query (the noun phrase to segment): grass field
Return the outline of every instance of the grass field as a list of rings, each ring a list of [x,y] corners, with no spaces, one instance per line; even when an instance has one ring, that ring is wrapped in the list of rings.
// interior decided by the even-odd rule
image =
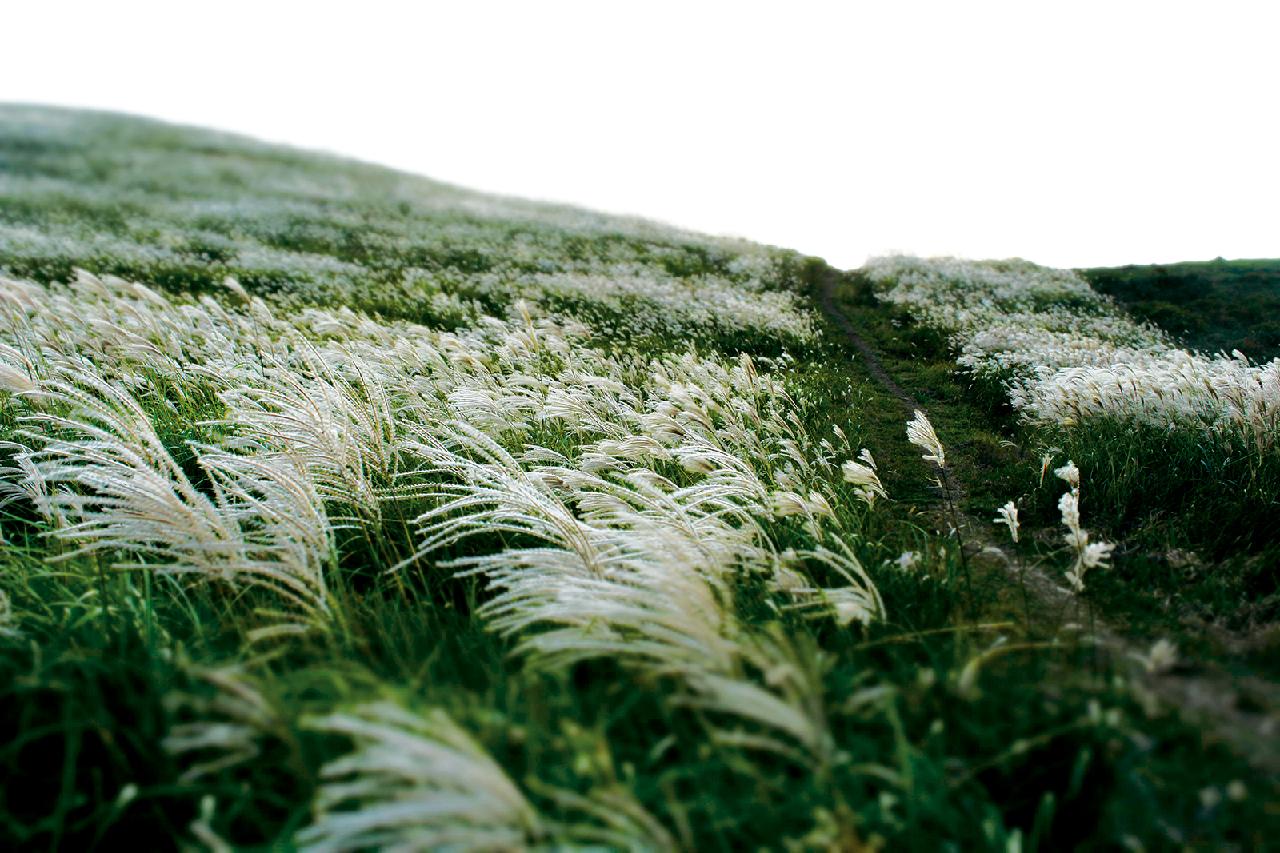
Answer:
[[[1280,830],[1269,693],[1188,709],[1176,697],[1227,676],[1275,685],[1277,432],[1266,364],[1187,353],[1189,378],[1172,415],[1163,389],[1146,406],[1086,405],[1055,371],[1115,366],[1007,344],[1046,326],[1157,371],[1178,347],[1167,333],[1133,319],[1075,275],[1026,266],[887,260],[847,275],[793,252],[560,207],[486,196],[362,164],[122,116],[0,106],[0,769],[0,843],[13,848],[590,849],[861,849],[1264,848]],[[1201,405],[1203,377],[1231,404]],[[1237,718],[1264,724],[1256,748]]]

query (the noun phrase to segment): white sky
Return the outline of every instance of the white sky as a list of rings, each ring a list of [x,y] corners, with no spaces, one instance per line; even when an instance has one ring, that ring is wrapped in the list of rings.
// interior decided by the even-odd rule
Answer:
[[[43,0],[6,5],[0,18],[0,101],[44,102],[133,112],[356,156],[475,188],[645,216],[705,231],[738,235],[814,253],[845,267],[885,251],[1023,258],[1066,266],[1280,255],[1280,4],[1074,2],[753,4],[744,2],[428,3],[71,3]]]

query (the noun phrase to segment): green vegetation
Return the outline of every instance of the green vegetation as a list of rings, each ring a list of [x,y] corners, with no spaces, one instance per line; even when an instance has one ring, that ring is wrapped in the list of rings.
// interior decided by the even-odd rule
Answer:
[[[1039,487],[1004,483],[1041,527],[1063,510],[1052,472],[1069,459],[1080,469],[1086,526],[1119,545],[1113,592],[1163,606],[1169,619],[1209,620],[1245,632],[1275,622],[1280,602],[1280,577],[1275,570],[1278,527],[1275,521],[1280,485],[1280,384],[1280,362],[1258,365],[1242,357],[1209,356],[1176,348],[1163,331],[1120,314],[1075,275],[1019,262],[974,263],[945,260],[882,259],[869,266],[870,293],[900,310],[896,323],[909,325],[908,340],[941,370],[958,365],[969,379],[972,421],[998,429],[1001,440],[1023,449],[1016,470]],[[1001,482],[994,472],[976,472],[978,488]],[[942,387],[942,378],[920,377],[918,388]],[[873,317],[861,317],[868,331],[876,328]],[[898,367],[909,378],[914,368]]]
[[[1081,271],[1096,289],[1115,298],[1131,314],[1168,330],[1191,347],[1210,352],[1238,350],[1260,362],[1280,357],[1280,260],[1217,260],[1206,262],[1090,269]]]
[[[956,450],[949,458],[969,492],[960,502],[981,534],[1007,543],[1007,532],[983,525],[1006,499],[1020,507],[1024,541],[1017,549],[1021,570],[1039,565],[1052,582],[1066,569],[1057,501],[1064,487],[1052,471],[1065,457],[1076,460],[1081,470],[1083,523],[1101,540],[1119,542],[1108,569],[1089,572],[1086,612],[1059,605],[1038,608],[1033,594],[1028,622],[1041,628],[1102,613],[1111,627],[1139,646],[1164,637],[1180,650],[1182,672],[1192,679],[1209,678],[1225,709],[1244,707],[1263,728],[1275,714],[1277,576],[1268,500],[1274,501],[1274,489],[1256,506],[1235,504],[1240,495],[1221,487],[1232,469],[1219,470],[1218,479],[1206,476],[1204,447],[1190,440],[1186,457],[1199,469],[1187,475],[1174,444],[1178,435],[1129,429],[1107,434],[1104,422],[1094,421],[1086,428],[1047,431],[1018,422],[998,382],[970,377],[955,370],[955,354],[945,337],[918,325],[906,310],[886,311],[866,277],[849,274],[837,290],[839,307],[877,349],[890,373],[932,413],[945,443]],[[1020,615],[1026,599],[1008,590],[993,590],[1012,613]],[[1188,530],[1184,520],[1199,509],[1211,519],[1204,530]],[[1059,461],[1044,468],[1041,452],[1052,446]],[[1180,500],[1199,494],[1207,506],[1186,505]],[[1220,543],[1221,552],[1205,548],[1207,541]],[[1129,515],[1117,513],[1115,506],[1130,508]],[[1242,731],[1246,724],[1236,721],[1229,725]]]
[[[1062,847],[1262,847],[1280,829],[1274,778],[1161,698],[1168,653],[1137,660],[1107,651],[1083,631],[1106,580],[1053,613],[979,547],[985,535],[971,520],[1016,497],[1027,510],[1015,559],[1063,570],[1071,564],[1043,501],[1056,499],[1001,392],[957,373],[947,340],[877,301],[864,276],[841,277],[838,306],[883,354],[887,368],[930,411],[957,491],[935,489],[939,470],[904,433],[909,413],[811,297],[837,273],[790,252],[577,211],[483,196],[379,169],[132,118],[0,107],[0,433],[0,767],[15,783],[0,793],[0,844],[21,848],[210,847],[549,849],[1054,849]]]

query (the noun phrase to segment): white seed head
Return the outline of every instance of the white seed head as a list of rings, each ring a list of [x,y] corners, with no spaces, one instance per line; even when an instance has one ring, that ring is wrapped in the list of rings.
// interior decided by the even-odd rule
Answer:
[[[926,415],[921,410],[915,410],[913,418],[907,425],[907,435],[909,442],[926,451],[922,458],[926,461],[932,461],[940,467],[945,467],[945,453],[943,447]]]
[[[1057,468],[1054,472],[1057,477],[1067,483],[1073,490],[1079,488],[1080,484],[1080,471],[1073,461],[1069,460],[1064,466]]]
[[[1008,528],[1012,541],[1016,544],[1019,540],[1019,525],[1018,510],[1016,504],[1011,500],[997,510],[997,516],[992,522],[1004,525]]]

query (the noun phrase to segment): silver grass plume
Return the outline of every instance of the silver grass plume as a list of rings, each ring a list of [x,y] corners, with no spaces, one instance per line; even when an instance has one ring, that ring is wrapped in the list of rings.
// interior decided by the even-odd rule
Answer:
[[[281,363],[270,363],[268,371],[251,385],[237,385],[220,394],[228,409],[228,426],[265,448],[285,453],[303,466],[323,498],[331,502],[355,507],[362,514],[375,519],[379,514],[379,486],[388,482],[392,474],[395,421],[390,401],[380,384],[369,376],[357,381],[338,377],[315,352],[304,346],[301,350],[299,370]]]
[[[858,456],[858,461],[849,460],[845,462],[841,468],[843,480],[855,486],[855,494],[869,506],[873,506],[875,501],[879,497],[888,497],[878,475],[877,466],[869,450],[863,447]]]
[[[1092,542],[1088,532],[1081,526],[1080,507],[1080,478],[1078,469],[1070,460],[1066,465],[1054,472],[1072,487],[1061,496],[1058,504],[1062,522],[1067,529],[1064,539],[1076,554],[1073,566],[1066,572],[1065,576],[1072,590],[1077,593],[1085,592],[1084,578],[1089,569],[1106,568],[1115,545],[1111,543]]]
[[[269,589],[310,616],[329,612],[323,569],[331,553],[331,531],[318,496],[302,471],[288,461],[235,455],[209,447],[196,446],[197,458],[213,485],[213,497],[198,490],[170,455],[145,412],[130,394],[108,381],[88,364],[60,366],[32,397],[39,409],[23,419],[27,426],[20,434],[39,447],[28,454],[33,472],[26,490],[39,494],[49,513],[68,520],[53,533],[76,547],[58,560],[96,552],[118,557],[116,568],[148,570]]]
[[[517,652],[552,667],[594,657],[614,656],[654,674],[681,678],[693,702],[766,728],[773,733],[739,738],[743,746],[764,746],[808,761],[827,744],[824,725],[803,693],[814,681],[768,680],[768,676],[790,671],[790,659],[768,662],[786,647],[760,641],[740,626],[733,612],[732,583],[738,572],[775,566],[779,559],[763,542],[749,510],[756,488],[734,485],[735,470],[715,471],[693,487],[669,488],[640,468],[617,481],[555,465],[523,472],[518,461],[480,431],[459,423],[434,440],[424,435],[412,452],[453,481],[437,487],[438,507],[421,516],[421,556],[475,535],[497,531],[531,537],[539,544],[457,559],[444,565],[465,573],[483,573],[497,593],[481,610],[493,629],[522,636]],[[845,621],[874,618],[883,610],[869,578],[838,561],[831,552],[814,551],[812,557],[835,565],[851,583],[847,589],[813,591]],[[746,664],[766,681],[748,675]]]
[[[17,621],[14,616],[11,599],[5,591],[0,588],[0,638],[14,639],[21,636],[21,632],[17,625]]]
[[[172,715],[189,713],[195,718],[189,722],[173,724],[161,742],[162,748],[185,766],[179,781],[187,783],[256,758],[261,752],[262,738],[279,729],[280,721],[273,707],[240,666],[228,666],[217,668],[190,668],[191,675],[206,684],[213,692],[191,690],[172,693],[165,697],[165,709]]]
[[[913,418],[907,425],[907,436],[910,443],[926,451],[922,458],[926,461],[932,461],[940,468],[946,468],[945,452],[943,447],[926,415],[922,411],[917,409],[914,413]]]
[[[350,738],[355,748],[324,766],[312,822],[294,838],[301,849],[315,853],[369,849],[406,851],[430,849],[471,850],[522,849],[544,834],[542,819],[520,790],[486,751],[442,710],[434,709],[419,715],[392,701],[380,701],[310,720],[306,725],[313,729]]]
[[[997,517],[993,519],[993,523],[1006,526],[1013,542],[1018,544],[1019,538],[1020,526],[1018,509],[1014,501],[1010,500],[1004,505],[997,509]]]

